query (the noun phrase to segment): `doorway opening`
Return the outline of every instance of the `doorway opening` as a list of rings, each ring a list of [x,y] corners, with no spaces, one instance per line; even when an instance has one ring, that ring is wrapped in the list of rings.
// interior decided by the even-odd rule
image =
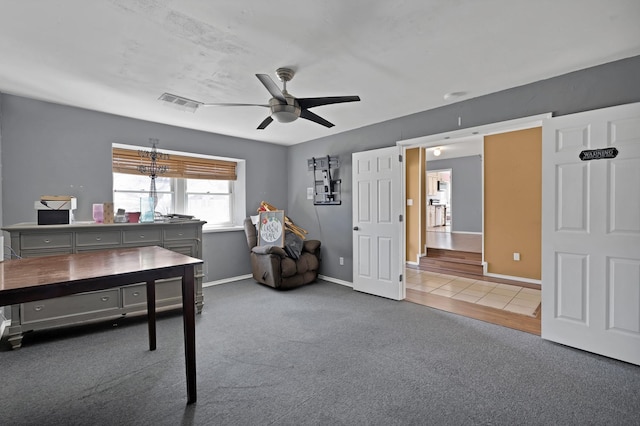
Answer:
[[[483,171],[482,167],[483,135],[475,135],[459,140],[442,140],[436,148],[426,148],[425,174],[426,178],[425,192],[427,219],[425,248],[418,262],[420,269],[441,273],[465,273],[480,276],[484,275],[483,264],[483,246],[482,242],[483,220]]]
[[[421,257],[417,266],[407,263],[405,271],[406,300],[491,322],[495,319],[496,323],[536,334],[540,334],[540,284],[518,279],[516,274],[502,274],[485,271],[484,199],[484,137],[540,126],[545,115],[458,131],[400,142],[407,150],[421,147],[426,153],[426,165],[423,179],[427,180],[425,187],[430,188],[429,173],[451,170],[449,188],[451,197],[449,207],[451,227],[445,232],[438,232],[436,226],[425,226],[427,236],[436,237],[437,241],[425,243],[425,252],[427,256]],[[505,307],[492,307],[482,294],[476,302],[463,300],[469,295],[491,286],[500,289],[489,293],[512,292],[521,293],[527,304],[536,304],[527,316]],[[426,276],[422,267],[422,260],[442,249],[450,251],[446,254],[451,258],[451,251],[476,252],[473,259],[460,258],[456,252],[457,262],[465,268],[477,268],[473,271],[452,272],[437,270]],[[461,187],[461,177],[472,170],[476,171],[475,176],[466,180],[478,186],[470,188]],[[457,161],[463,159],[477,162],[477,169],[468,164],[458,167],[452,166],[441,160]],[[436,182],[440,176],[431,174],[431,190],[425,191],[427,204],[432,196],[434,177]],[[468,145],[475,146],[475,152],[469,152],[462,149]],[[442,258],[434,261],[436,267],[443,267]],[[536,301],[527,299],[535,292]],[[457,216],[461,212],[469,213],[465,216]],[[451,236],[465,238],[464,242]],[[439,153],[438,157],[432,156],[435,151]],[[404,179],[410,179],[408,172]],[[404,181],[403,190],[408,184]],[[513,300],[520,299],[514,295]],[[521,325],[529,328],[524,330]],[[470,202],[475,197],[476,202]]]
[[[426,220],[427,224],[427,232],[451,232],[452,205],[451,204],[453,187],[452,186],[452,169],[436,170],[431,170],[427,162],[426,169],[426,177],[427,181],[425,187],[427,191],[426,195],[427,209],[427,216]]]

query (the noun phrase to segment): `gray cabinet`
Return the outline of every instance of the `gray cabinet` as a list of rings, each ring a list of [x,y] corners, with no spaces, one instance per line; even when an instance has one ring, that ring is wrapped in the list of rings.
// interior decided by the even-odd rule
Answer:
[[[205,222],[196,220],[171,223],[135,224],[131,223],[103,224],[40,225],[25,223],[2,228],[10,234],[12,248],[20,257],[34,257],[118,248],[148,246],[160,246],[196,258],[202,258],[202,227]],[[116,288],[10,306],[11,322],[7,331],[8,340],[13,349],[20,348],[24,332],[114,318],[122,315],[146,313],[146,291],[145,282]],[[180,308],[182,301],[180,279],[159,280],[156,285],[156,305],[158,310]],[[203,305],[202,284],[203,276],[202,265],[197,265],[195,279],[197,312],[201,313]]]

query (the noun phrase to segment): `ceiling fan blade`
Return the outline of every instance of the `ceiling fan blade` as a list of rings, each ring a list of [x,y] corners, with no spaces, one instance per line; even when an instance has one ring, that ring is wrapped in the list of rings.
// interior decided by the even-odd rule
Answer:
[[[236,103],[205,103],[199,106],[203,107],[207,107],[226,106],[254,106],[265,107],[269,107],[269,105],[267,104],[256,104]]]
[[[286,99],[284,95],[280,89],[270,77],[266,74],[256,74],[256,76],[266,88],[273,97],[286,104],[287,103]]]
[[[303,108],[300,114],[300,117],[317,123],[322,125],[328,128],[330,128],[334,126],[334,124],[315,114]]]
[[[265,129],[273,120],[274,119],[270,116],[269,116],[264,120],[263,120],[257,128],[259,130]]]
[[[336,96],[334,97],[328,97],[306,98],[298,98],[297,101],[301,108],[305,109],[325,105],[332,104],[349,102],[360,101],[360,96]]]

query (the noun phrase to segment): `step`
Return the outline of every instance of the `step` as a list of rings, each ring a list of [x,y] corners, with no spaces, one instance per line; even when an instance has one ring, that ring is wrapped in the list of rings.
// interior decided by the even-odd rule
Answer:
[[[443,249],[431,248],[427,248],[427,258],[438,258],[457,259],[461,259],[479,262],[480,264],[482,261],[482,253],[455,250]]]
[[[420,265],[420,269],[425,270],[442,273],[453,272],[458,272],[482,276],[484,275],[483,267],[482,264],[474,263],[462,262],[454,260],[421,258]]]
[[[473,252],[464,252],[452,250],[440,249],[428,249],[426,257],[420,257],[420,269],[427,270],[434,272],[444,273],[451,272],[457,272],[481,276],[483,276],[484,272],[482,264],[482,254]]]

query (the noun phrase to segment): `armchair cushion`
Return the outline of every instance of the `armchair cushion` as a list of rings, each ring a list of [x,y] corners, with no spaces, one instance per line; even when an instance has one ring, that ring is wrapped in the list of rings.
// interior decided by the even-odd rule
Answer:
[[[272,254],[277,255],[283,258],[287,258],[287,254],[283,248],[277,246],[269,245],[264,246],[256,246],[251,249],[252,252],[259,255]]]
[[[281,273],[283,278],[294,276],[297,272],[297,268],[296,263],[292,258],[286,257],[281,260]]]
[[[321,243],[319,240],[305,240],[303,244],[303,250],[308,252],[311,253],[315,253],[317,249],[318,250],[319,250]]]

